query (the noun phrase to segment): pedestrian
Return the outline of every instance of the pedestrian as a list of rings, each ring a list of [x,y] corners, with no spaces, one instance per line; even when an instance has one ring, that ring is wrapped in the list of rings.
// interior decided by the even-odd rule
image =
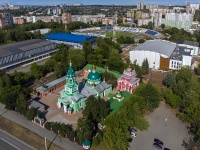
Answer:
[[[62,136],[60,136],[60,141],[62,144]]]

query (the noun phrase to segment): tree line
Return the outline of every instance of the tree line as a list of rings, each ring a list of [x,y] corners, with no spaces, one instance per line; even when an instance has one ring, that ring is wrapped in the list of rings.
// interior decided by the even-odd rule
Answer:
[[[196,76],[193,71],[190,67],[182,67],[181,70],[177,71],[171,71],[167,73],[163,83],[167,86],[164,88],[162,93],[167,103],[173,108],[178,110],[177,116],[184,122],[188,123],[191,125],[189,127],[190,133],[194,134],[197,143],[200,144],[200,93],[200,82],[199,77]]]

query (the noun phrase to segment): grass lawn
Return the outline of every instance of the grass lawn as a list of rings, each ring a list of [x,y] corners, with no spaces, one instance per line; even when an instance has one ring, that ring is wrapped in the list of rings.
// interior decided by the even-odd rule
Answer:
[[[107,150],[107,149],[106,145],[104,141],[103,141],[98,145],[96,146],[92,146],[90,150]]]
[[[125,32],[116,31],[116,38],[119,38],[121,36],[127,37],[128,36],[135,37],[136,35],[136,34]],[[105,31],[102,33],[106,34],[107,37],[113,37],[113,31]]]
[[[111,99],[109,99],[111,112],[110,113],[110,114],[114,114],[114,113],[118,112],[119,108],[122,106],[123,100],[121,101],[119,101],[115,99],[113,99],[114,94],[110,94],[107,96]],[[125,91],[121,91],[121,94],[124,98],[125,99],[129,100],[131,96],[131,94],[129,92]]]
[[[17,138],[38,150],[43,150],[45,149],[44,138],[36,134],[21,126],[1,116],[0,117],[0,129],[1,129],[7,132]],[[52,143],[49,149],[56,150],[63,150],[57,146],[53,144]],[[47,144],[50,145],[50,143],[51,142],[47,141]]]

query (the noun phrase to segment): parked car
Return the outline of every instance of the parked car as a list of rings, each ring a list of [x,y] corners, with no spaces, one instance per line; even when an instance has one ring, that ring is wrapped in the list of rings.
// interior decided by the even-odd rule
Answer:
[[[137,135],[137,130],[134,128],[130,128],[130,132],[131,136],[136,137]]]
[[[169,150],[171,149],[165,148],[163,149],[165,150]]]
[[[162,146],[157,143],[154,143],[153,146],[159,150],[162,150]]]
[[[156,143],[162,146],[163,146],[163,142],[160,140],[155,138],[154,141],[154,143]]]

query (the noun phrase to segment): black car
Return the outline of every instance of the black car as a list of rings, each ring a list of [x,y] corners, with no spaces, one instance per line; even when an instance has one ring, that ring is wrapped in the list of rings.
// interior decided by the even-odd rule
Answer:
[[[154,143],[156,143],[162,146],[163,146],[163,142],[160,140],[155,138],[154,141]]]
[[[171,149],[165,148],[163,149],[165,150],[169,150]]]
[[[153,146],[159,150],[162,150],[162,146],[157,143],[154,143]]]

